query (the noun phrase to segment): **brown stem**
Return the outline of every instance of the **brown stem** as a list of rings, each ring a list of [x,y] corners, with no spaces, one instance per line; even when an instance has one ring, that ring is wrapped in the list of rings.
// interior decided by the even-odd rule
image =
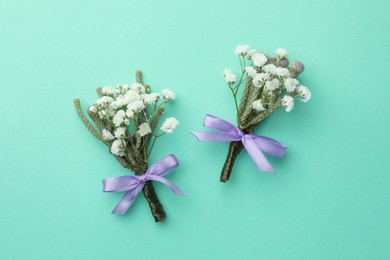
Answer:
[[[156,222],[161,222],[165,220],[166,214],[161,203],[160,202],[154,189],[153,185],[151,181],[147,181],[144,186],[143,191],[144,195],[148,202],[153,216]]]
[[[149,206],[150,206],[151,212],[155,220],[155,222],[161,222],[165,220],[166,214],[161,203],[160,202],[155,191],[153,184],[151,181],[147,181],[144,186],[143,188],[143,192],[144,196],[148,202]],[[141,175],[145,172],[147,167],[145,166],[146,167],[142,167],[136,171],[136,175]]]
[[[221,182],[225,182],[229,180],[236,158],[243,148],[243,145],[241,141],[236,141],[230,143],[229,149],[225,163],[222,170],[220,180]]]

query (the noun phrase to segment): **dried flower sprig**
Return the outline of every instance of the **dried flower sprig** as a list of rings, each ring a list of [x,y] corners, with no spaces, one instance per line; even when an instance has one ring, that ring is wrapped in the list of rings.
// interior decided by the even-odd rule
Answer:
[[[284,107],[286,112],[290,112],[294,107],[294,98],[300,97],[301,101],[306,102],[311,99],[311,93],[309,89],[301,84],[297,79],[298,75],[304,71],[304,65],[299,61],[289,62],[287,50],[281,48],[277,49],[275,57],[269,56],[262,52],[258,52],[247,45],[238,45],[234,52],[238,57],[240,62],[241,74],[239,77],[229,69],[224,69],[224,78],[233,96],[236,111],[237,123],[237,127],[222,119],[209,115],[206,116],[204,123],[206,127],[222,131],[224,132],[193,132],[199,141],[226,142],[230,142],[229,151],[220,178],[221,182],[225,182],[229,180],[235,160],[238,155],[245,147],[254,162],[261,171],[275,172],[264,156],[263,152],[267,153],[273,156],[282,157],[285,151],[286,147],[272,139],[260,136],[256,136],[252,134],[255,128],[265,119],[278,109]],[[245,85],[240,102],[238,98],[240,87]]]
[[[225,70],[224,76],[229,88],[232,92],[237,112],[237,121],[239,129],[246,133],[251,133],[266,118],[279,108],[284,107],[286,112],[290,112],[294,107],[294,98],[300,97],[302,102],[308,102],[311,98],[311,92],[296,79],[304,70],[304,66],[302,62],[296,60],[290,63],[288,59],[288,52],[281,47],[276,50],[276,57],[270,57],[264,53],[252,49],[247,45],[238,45],[235,50],[235,54],[239,57],[241,72],[240,81],[233,80],[238,77],[229,70]],[[231,142],[228,154],[221,175],[221,181],[226,182],[230,177],[234,162],[238,154],[242,151],[243,147],[242,142]],[[237,95],[240,87],[245,84],[245,86],[239,106],[237,100]]]
[[[109,86],[101,88],[97,88],[97,92],[100,98],[92,105],[88,107],[88,114],[95,126],[90,122],[82,111],[79,99],[75,99],[74,103],[77,113],[81,120],[92,135],[109,147],[110,152],[122,166],[132,171],[137,175],[142,175],[148,170],[148,159],[154,147],[156,140],[163,135],[172,133],[179,124],[178,120],[173,117],[167,118],[159,129],[158,124],[164,113],[164,105],[175,99],[175,93],[169,90],[164,89],[161,94],[157,93],[152,93],[149,85],[143,84],[141,71],[136,71],[136,83],[129,85],[120,85],[114,89]],[[156,222],[164,221],[166,214],[154,189],[152,182],[148,179],[143,188],[143,193],[148,202]]]

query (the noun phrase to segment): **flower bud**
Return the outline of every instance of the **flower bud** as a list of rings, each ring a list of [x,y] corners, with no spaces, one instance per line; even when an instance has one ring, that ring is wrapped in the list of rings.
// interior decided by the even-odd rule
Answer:
[[[275,64],[277,60],[277,58],[272,56],[273,57],[269,57],[268,60],[268,62],[275,65]]]
[[[289,67],[288,66],[289,62],[287,58],[282,58],[284,59],[277,59],[275,63],[276,65],[277,66],[285,68]]]
[[[305,68],[303,63],[299,61],[295,60],[296,61],[291,62],[289,68],[290,71],[292,75],[296,77],[304,71],[304,67]]]

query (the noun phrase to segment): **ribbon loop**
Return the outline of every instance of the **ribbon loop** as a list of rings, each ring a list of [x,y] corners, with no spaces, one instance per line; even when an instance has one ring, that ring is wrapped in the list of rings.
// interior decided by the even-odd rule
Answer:
[[[106,179],[103,180],[103,191],[106,192],[120,192],[127,191],[132,189],[137,185],[138,185],[139,180],[133,176],[131,176],[125,175],[127,176],[123,176]]]
[[[284,154],[287,148],[287,147],[272,139],[267,137],[253,135],[252,133],[248,134],[243,133],[239,128],[226,121],[223,119],[210,115],[206,115],[204,122],[204,126],[207,128],[223,131],[221,132],[207,132],[203,131],[199,132],[191,132],[200,142],[222,142],[241,141],[250,156],[260,171],[267,172],[275,172],[271,165],[263,153],[266,153],[275,157],[281,158]]]
[[[176,157],[172,154],[171,154],[167,156],[154,163],[154,164],[149,167],[145,174],[146,176],[150,175],[154,175],[163,176],[170,172],[179,166],[179,162]]]
[[[203,123],[204,127],[212,129],[218,130],[229,133],[229,134],[237,137],[241,137],[243,136],[243,132],[238,128],[229,122],[223,119],[207,114],[205,118]]]
[[[179,163],[176,157],[172,154],[171,154],[158,161],[152,165],[150,167],[143,175],[131,176],[121,176],[107,179],[103,179],[103,192],[121,192],[126,191],[126,192],[111,213],[116,214],[125,214],[128,209],[132,204],[139,193],[143,188],[146,181],[157,181],[162,183],[169,187],[175,194],[182,195],[186,194],[178,187],[171,182],[161,176],[163,176],[167,174],[179,166]]]
[[[228,133],[224,132],[191,132],[199,141],[204,142],[224,142],[239,141],[243,138],[239,136],[234,136]]]

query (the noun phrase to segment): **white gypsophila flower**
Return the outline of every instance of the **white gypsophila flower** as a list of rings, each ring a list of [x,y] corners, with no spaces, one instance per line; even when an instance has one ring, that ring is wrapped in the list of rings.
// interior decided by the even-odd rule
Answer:
[[[267,80],[265,84],[265,85],[270,92],[271,90],[271,92],[275,90],[280,87],[280,81],[276,78],[271,79],[273,80]]]
[[[124,127],[120,127],[116,129],[114,133],[114,134],[117,139],[121,139],[125,138],[126,134],[126,128]]]
[[[93,113],[96,113],[97,111],[96,107],[94,106],[90,106],[88,110]]]
[[[284,85],[288,93],[289,92],[293,92],[295,90],[296,86],[300,85],[299,84],[299,81],[297,79],[293,78],[286,78],[284,81]]]
[[[256,69],[252,68],[254,67],[248,66],[244,68],[246,69],[245,70],[250,77],[253,78],[255,77],[257,73]]]
[[[237,80],[237,76],[230,70],[229,69],[225,69],[224,72],[224,78],[227,84],[230,84],[228,85],[235,83]]]
[[[134,83],[131,85],[131,89],[135,91],[140,94],[144,93],[145,91],[145,89],[143,85],[139,83]]]
[[[234,53],[238,55],[242,55],[245,56],[250,49],[250,46],[248,45],[237,45],[235,49]]]
[[[260,67],[266,64],[268,59],[267,58],[263,53],[254,53],[252,56],[252,60],[254,65],[258,67]]]
[[[121,85],[117,85],[116,90],[115,88],[114,93],[118,95],[122,93]]]
[[[110,109],[108,110],[116,110],[120,107],[117,105],[119,103],[115,101],[117,100],[113,101],[113,102],[109,104],[108,108]]]
[[[112,154],[119,156],[123,156],[126,147],[125,142],[121,141],[123,140],[117,139],[119,140],[115,140],[112,144],[111,149],[110,149]]]
[[[268,64],[262,67],[262,71],[267,72],[267,73],[275,75],[277,70],[277,68],[274,64],[270,63],[272,64]]]
[[[144,109],[145,108],[145,104],[140,100],[136,100],[136,101],[129,103],[127,107],[127,110],[136,111],[134,112],[139,111],[140,111]]]
[[[125,111],[124,110],[120,110],[116,112],[113,118],[113,121],[114,125],[118,127],[119,126],[122,124],[126,115]]]
[[[98,113],[98,114],[101,119],[107,115],[107,112],[104,110],[100,110]]]
[[[103,96],[95,102],[98,105],[110,104],[110,103],[114,101],[115,100],[111,97],[107,96]]]
[[[294,107],[294,101],[292,97],[287,95],[285,95],[282,100],[282,104],[285,108],[286,113],[287,112],[290,112]]]
[[[288,69],[286,68],[280,67],[276,67],[275,74],[276,75],[279,77],[289,77],[290,75],[290,73]]]
[[[113,140],[114,138],[114,137],[108,130],[104,129],[102,131],[103,139],[106,140]]]
[[[102,88],[102,93],[105,95],[110,95],[114,94],[114,91],[111,86],[106,86]]]
[[[175,93],[172,91],[167,89],[163,89],[162,91],[162,95],[164,99],[164,100],[168,101],[166,100],[174,100],[176,97]]]
[[[137,100],[140,100],[140,96],[136,91],[132,90],[128,90],[124,95],[125,99],[126,99],[127,103],[128,104]]]
[[[125,93],[124,89],[123,91],[123,86],[121,85],[117,85],[116,88],[115,92],[117,95],[121,95]]]
[[[247,60],[251,60],[254,53],[255,54],[256,53],[256,49],[252,49],[248,50],[245,56],[245,57]]]
[[[129,108],[126,112],[126,116],[129,118],[134,118],[134,111],[133,110],[129,110]]]
[[[150,133],[151,133],[151,129],[148,123],[144,122],[145,123],[140,124],[137,133],[138,131],[138,134],[142,137]]]
[[[118,95],[113,103],[117,108],[124,106],[128,104],[128,100],[122,95],[119,95],[119,97]],[[113,107],[114,109],[114,106]]]
[[[108,114],[113,117],[118,109],[118,105],[117,107],[116,102],[112,102],[108,107]]]
[[[255,87],[259,87],[258,88],[262,87],[266,80],[270,77],[268,73],[258,73],[253,79],[252,81]]]
[[[283,48],[278,48],[276,51],[277,54],[279,59],[287,58],[288,56],[288,52]]]
[[[310,100],[311,98],[311,92],[306,86],[300,85],[302,86],[297,87],[297,90],[301,98],[302,103],[303,102],[306,102]]]
[[[155,103],[155,102],[161,98],[161,95],[158,93],[150,93],[149,96],[151,104]]]
[[[160,129],[166,133],[172,133],[175,128],[179,125],[179,121],[175,118],[174,117],[170,117],[165,120],[165,121],[162,125]]]
[[[265,109],[262,104],[261,100],[260,99],[253,102],[252,103],[252,108],[260,112],[265,110]]]
[[[126,93],[130,88],[128,84],[124,84],[122,87],[123,94],[124,93]]]
[[[150,94],[142,94],[141,96],[141,100],[146,104],[150,104],[152,103],[150,98]]]
[[[141,95],[141,98],[145,104],[152,104],[156,102],[160,97],[160,94],[156,93],[153,93],[149,94],[145,94]]]

